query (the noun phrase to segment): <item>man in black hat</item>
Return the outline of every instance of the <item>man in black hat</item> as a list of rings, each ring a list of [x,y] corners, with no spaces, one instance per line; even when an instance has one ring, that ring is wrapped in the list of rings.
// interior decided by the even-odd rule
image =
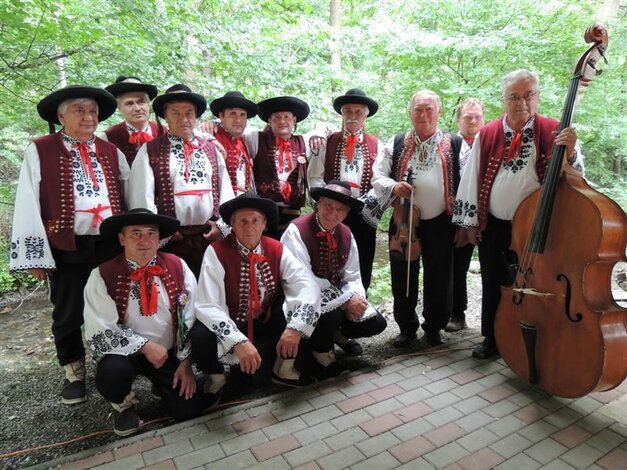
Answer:
[[[238,369],[256,385],[270,379],[271,372],[273,382],[295,387],[312,382],[301,373],[308,350],[302,339],[315,333],[320,307],[319,290],[310,274],[284,245],[278,241],[262,235],[266,228],[275,225],[278,218],[276,204],[253,193],[243,193],[220,207],[222,218],[231,224],[232,231],[229,236],[210,245],[205,253],[196,304],[197,322],[190,334],[194,359],[199,370],[209,374],[214,387],[208,391],[218,395],[225,381],[223,363],[231,365],[231,372]]]
[[[311,346],[314,360],[310,372],[313,376],[320,379],[336,375],[342,371],[342,367],[336,363],[334,349],[334,340],[339,332],[343,338],[356,338],[373,336],[382,332],[387,327],[386,319],[368,303],[360,274],[358,252],[354,237],[349,228],[342,223],[352,211],[358,213],[364,206],[362,201],[352,196],[350,183],[332,179],[326,186],[311,188],[311,197],[317,202],[315,213],[295,219],[287,228],[281,240],[296,256],[314,277],[321,292],[321,317],[314,333],[311,338]]]
[[[65,379],[61,397],[64,404],[74,404],[86,401],[84,350],[81,332],[83,321],[83,299],[82,290],[92,269],[96,266],[101,254],[98,241],[100,223],[105,219],[124,210],[123,190],[129,173],[126,157],[113,145],[94,136],[99,121],[106,119],[115,111],[115,99],[106,90],[85,86],[69,86],[52,93],[41,100],[37,107],[39,114],[54,130],[54,123],[64,126],[59,132],[35,139],[26,149],[17,188],[11,244],[10,267],[12,271],[28,271],[39,280],[50,279],[50,298],[54,306],[52,314],[52,328],[58,361],[65,370]]]
[[[103,139],[107,140],[117,146],[125,155],[130,166],[131,165],[139,149],[144,143],[148,142],[158,135],[158,123],[149,121],[150,103],[158,94],[156,86],[142,83],[138,77],[119,76],[115,83],[105,88],[116,98],[118,110],[123,117],[125,121],[110,127],[104,131]]]
[[[223,96],[214,100],[210,104],[210,108],[213,114],[221,120],[214,132],[216,138],[226,151],[225,161],[235,196],[246,192],[255,191],[252,161],[249,151],[242,136],[246,128],[248,119],[257,115],[259,109],[255,103],[245,98],[240,91],[229,91]]]
[[[362,212],[352,211],[343,223],[350,228],[357,244],[362,281],[366,292],[370,285],[376,242],[376,230],[383,213],[387,207],[382,206],[374,193],[371,182],[373,173],[372,169],[375,159],[383,153],[384,144],[377,138],[366,133],[364,128],[366,119],[375,115],[378,109],[378,103],[365,95],[362,90],[355,88],[347,91],[345,95],[339,96],[333,101],[334,110],[342,116],[342,130],[331,134],[317,151],[312,149],[312,156],[309,164],[308,175],[310,188],[321,187],[333,179],[345,181],[350,185],[352,195],[365,203]],[[352,347],[356,348],[355,343],[351,343]]]
[[[166,119],[168,126],[168,132],[142,146],[133,164],[129,181],[129,207],[144,207],[161,214],[177,218],[181,223],[181,227],[164,249],[183,258],[198,279],[203,253],[210,242],[223,237],[230,230],[219,218],[219,205],[235,197],[233,191],[222,154],[212,140],[202,139],[194,134],[195,120],[205,112],[207,105],[204,97],[191,91],[186,85],[180,84],[171,87],[153,101],[153,109],[158,117]]]
[[[113,407],[114,433],[125,437],[138,431],[141,423],[134,409],[138,401],[131,389],[137,374],[146,375],[157,391],[168,414],[179,421],[198,416],[200,409],[196,394],[197,383],[192,370],[188,332],[195,320],[193,304],[196,290],[196,280],[184,261],[172,254],[158,252],[160,239],[172,236],[180,224],[175,218],[157,215],[146,209],[135,209],[109,218],[101,226],[102,238],[111,241],[116,240],[123,248],[123,253],[93,269],[85,288],[85,335],[97,365],[95,381],[99,392]]]

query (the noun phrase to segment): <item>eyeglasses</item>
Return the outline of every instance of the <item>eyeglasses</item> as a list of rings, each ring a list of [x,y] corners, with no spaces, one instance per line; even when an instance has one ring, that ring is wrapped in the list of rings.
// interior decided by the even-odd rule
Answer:
[[[527,102],[528,102],[535,98],[539,93],[538,91],[533,91],[535,92],[529,92],[522,96],[514,94],[510,95],[504,97],[505,100],[512,103],[516,103],[520,101],[521,99]]]

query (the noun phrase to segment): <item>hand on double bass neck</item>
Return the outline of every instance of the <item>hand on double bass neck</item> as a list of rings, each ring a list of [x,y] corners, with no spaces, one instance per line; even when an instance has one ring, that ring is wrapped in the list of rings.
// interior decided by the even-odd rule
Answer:
[[[576,156],[575,152],[575,148],[577,137],[575,129],[571,127],[564,128],[559,134],[555,130],[554,134],[556,134],[554,145],[556,146],[560,145],[565,147],[564,157],[562,165],[562,169],[566,170],[571,167],[571,165],[574,161]]]

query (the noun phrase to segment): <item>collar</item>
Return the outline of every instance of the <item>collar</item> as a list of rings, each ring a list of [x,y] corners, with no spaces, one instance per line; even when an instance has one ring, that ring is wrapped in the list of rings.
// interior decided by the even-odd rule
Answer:
[[[516,132],[508,125],[507,121],[507,117],[506,113],[503,117],[503,129],[505,133],[510,132],[515,134]],[[522,131],[529,128],[533,128],[535,121],[535,115],[533,115],[525,124],[521,130]]]
[[[442,131],[438,128],[434,134],[426,140],[422,141],[421,140],[418,135],[415,131],[415,128],[414,131],[415,141],[417,146],[430,146],[436,144],[440,142],[442,138]]]
[[[239,251],[243,256],[247,257],[250,252],[258,254],[263,254],[262,246],[260,241],[255,248],[251,250],[247,248],[236,238],[236,241],[237,247]]]
[[[145,132],[151,134],[152,134],[150,126],[148,122],[147,122],[145,126],[140,130],[136,128],[131,124],[127,121],[125,121],[126,126],[129,133],[141,131],[141,132]]]
[[[182,145],[186,142],[182,138],[173,134],[169,131],[167,133],[168,138],[172,144],[178,144]],[[189,141],[195,144],[197,144],[197,139],[195,135],[193,135],[191,140]]]
[[[328,232],[334,235],[337,227],[336,228],[332,230],[328,230],[322,227],[322,226],[319,221],[318,214],[319,213],[316,213],[315,218],[316,223],[318,227],[319,231]]]
[[[359,141],[361,141],[363,136],[363,128],[361,128],[361,129],[354,133],[352,133],[344,129],[343,133],[343,137],[345,138],[351,135],[353,135],[357,136]]]
[[[129,267],[131,271],[134,271],[142,267],[136,262],[130,259],[125,257],[126,260]],[[155,255],[146,266],[152,266],[156,265],[157,258]]]
[[[82,142],[70,136],[63,131],[61,131],[61,135],[62,139],[63,142],[70,145],[70,146],[79,144],[84,143],[90,146],[96,145],[95,144],[95,136],[92,136],[92,138],[84,142]]]

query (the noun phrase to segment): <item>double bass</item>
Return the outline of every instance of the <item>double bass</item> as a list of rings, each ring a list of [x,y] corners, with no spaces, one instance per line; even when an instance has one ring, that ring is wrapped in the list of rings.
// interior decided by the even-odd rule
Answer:
[[[502,297],[496,313],[495,332],[498,349],[507,364],[519,377],[552,395],[569,398],[580,397],[592,392],[609,390],[621,384],[627,375],[627,310],[618,306],[611,294],[611,275],[614,264],[625,259],[627,217],[618,204],[590,187],[578,172],[562,169],[565,147],[555,145],[543,186],[522,201],[512,221],[512,249],[518,257],[514,284],[502,289]],[[608,40],[607,31],[601,25],[594,25],[586,30],[584,38],[591,46],[580,58],[575,68],[559,127],[559,131],[571,125],[578,90],[592,79],[597,72],[596,63],[604,54]]]

